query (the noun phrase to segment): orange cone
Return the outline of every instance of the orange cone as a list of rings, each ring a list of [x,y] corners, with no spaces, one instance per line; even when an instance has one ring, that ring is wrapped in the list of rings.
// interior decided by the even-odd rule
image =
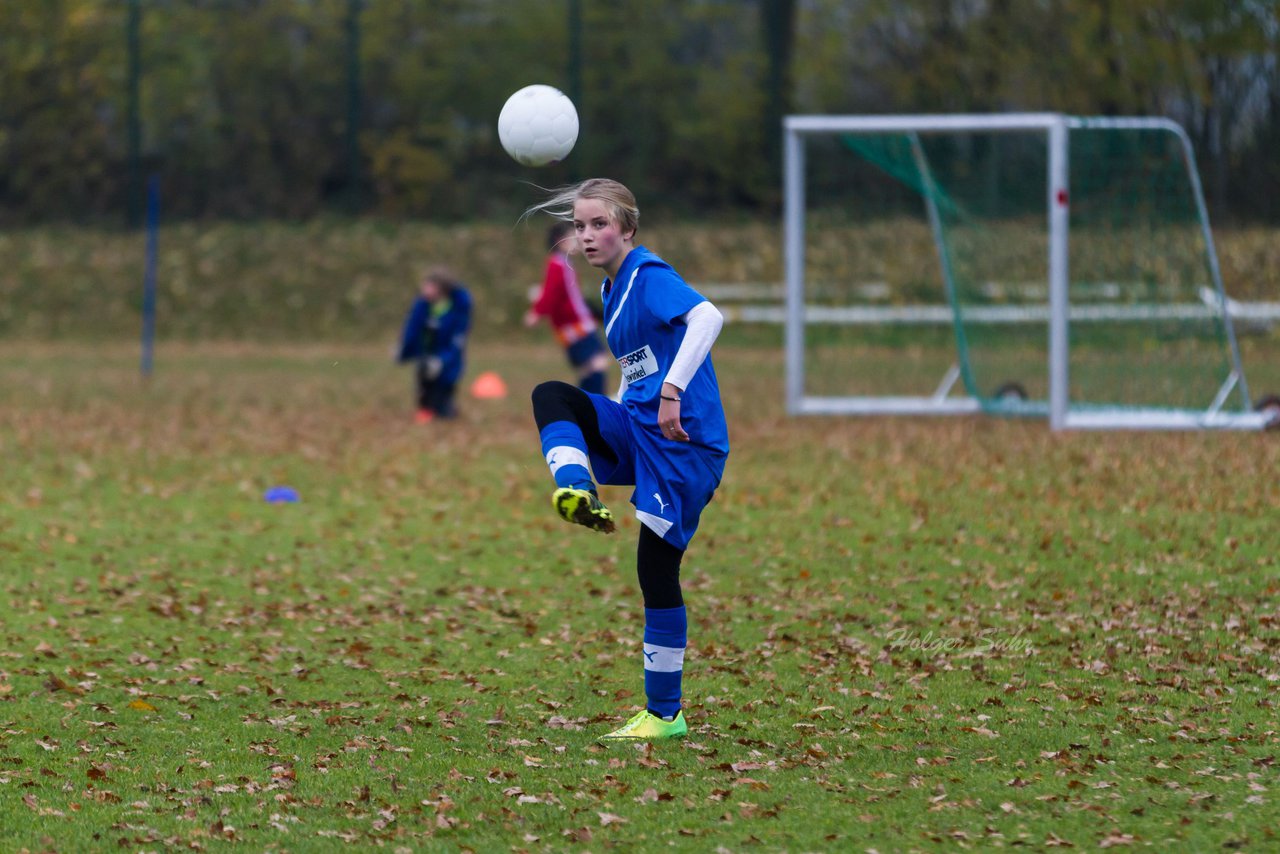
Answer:
[[[472,396],[477,399],[487,400],[506,398],[508,391],[506,384],[496,372],[488,371],[479,375],[472,384],[470,390]]]

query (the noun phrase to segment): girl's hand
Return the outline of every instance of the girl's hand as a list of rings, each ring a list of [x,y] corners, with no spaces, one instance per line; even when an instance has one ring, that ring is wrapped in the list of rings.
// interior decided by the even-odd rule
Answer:
[[[689,437],[680,424],[680,414],[681,404],[679,400],[682,391],[670,383],[664,383],[661,388],[658,416],[658,424],[664,437],[674,441],[689,442]]]

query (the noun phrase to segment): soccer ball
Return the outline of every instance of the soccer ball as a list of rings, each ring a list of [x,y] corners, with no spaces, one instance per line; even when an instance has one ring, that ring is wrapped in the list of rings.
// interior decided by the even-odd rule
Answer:
[[[528,166],[540,166],[559,161],[568,155],[576,142],[579,126],[577,112],[571,100],[556,88],[546,85],[536,84],[522,88],[510,96],[502,108],[498,120],[499,139],[507,153],[521,164]]]

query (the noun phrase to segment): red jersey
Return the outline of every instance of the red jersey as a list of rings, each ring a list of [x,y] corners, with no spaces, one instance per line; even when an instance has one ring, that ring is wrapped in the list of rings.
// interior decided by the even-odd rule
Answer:
[[[558,339],[563,346],[568,346],[597,330],[597,324],[581,293],[574,268],[564,253],[551,253],[548,257],[541,289],[531,309],[537,315],[549,318]]]

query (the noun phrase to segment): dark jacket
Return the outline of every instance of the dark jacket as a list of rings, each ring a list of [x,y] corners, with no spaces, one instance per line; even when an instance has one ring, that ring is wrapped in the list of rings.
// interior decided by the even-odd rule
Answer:
[[[441,359],[442,367],[438,380],[447,383],[456,383],[463,372],[465,343],[470,328],[472,303],[469,293],[461,286],[453,288],[447,297],[442,298],[440,307],[419,296],[412,305],[403,328],[398,358],[400,362],[419,361],[433,356]]]

